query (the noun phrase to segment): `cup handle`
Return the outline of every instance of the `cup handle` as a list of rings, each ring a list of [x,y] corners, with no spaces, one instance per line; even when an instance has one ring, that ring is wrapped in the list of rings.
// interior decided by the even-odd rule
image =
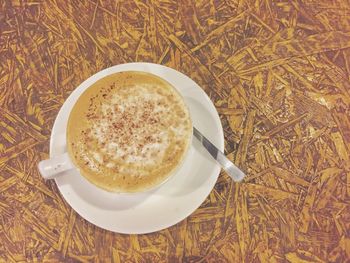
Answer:
[[[40,161],[38,165],[38,168],[41,175],[44,179],[52,179],[58,176],[63,172],[70,169],[74,168],[74,166],[70,159],[67,152],[63,154],[49,159]]]

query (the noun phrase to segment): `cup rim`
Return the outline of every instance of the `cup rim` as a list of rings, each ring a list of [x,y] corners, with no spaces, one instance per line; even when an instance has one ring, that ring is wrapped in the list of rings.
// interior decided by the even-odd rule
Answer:
[[[188,141],[187,146],[181,158],[177,164],[168,174],[164,179],[160,181],[156,184],[144,188],[138,191],[119,191],[121,190],[110,191],[96,184],[90,180],[81,172],[81,168],[74,162],[68,149],[62,154],[67,153],[74,167],[78,172],[80,176],[90,183],[92,185],[100,190],[110,193],[124,195],[133,195],[145,193],[152,192],[156,190],[173,178],[183,165],[189,154],[193,138],[193,122],[189,108],[184,98],[180,92],[175,86],[165,79],[157,75],[150,72],[139,70],[122,70],[124,71],[113,72],[105,74],[90,84],[88,86],[85,90],[78,95],[73,105],[69,111],[66,126],[65,143],[67,148],[67,141],[68,126],[70,115],[75,105],[79,99],[84,93],[87,90],[98,81],[111,75],[126,72],[135,72],[144,73],[160,79],[165,82],[178,94],[187,110],[189,116],[190,122],[190,129]],[[74,89],[73,92],[81,85],[86,81],[90,79],[94,76],[102,72],[107,69],[104,69],[90,76]]]

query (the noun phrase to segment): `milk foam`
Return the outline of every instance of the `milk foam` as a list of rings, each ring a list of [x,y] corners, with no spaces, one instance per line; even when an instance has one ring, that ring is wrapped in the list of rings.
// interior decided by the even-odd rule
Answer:
[[[99,145],[100,151],[114,160],[121,161],[131,164],[154,165],[161,162],[166,150],[170,143],[170,137],[181,138],[186,132],[186,124],[182,123],[165,130],[161,123],[171,123],[170,119],[173,115],[171,107],[166,103],[167,99],[164,95],[154,92],[152,85],[139,85],[134,87],[130,87],[124,92],[122,91],[107,98],[103,102],[101,106],[102,116],[95,121],[90,133],[90,137],[98,141]],[[103,159],[102,154],[93,153],[94,158],[98,163],[102,163]],[[114,167],[113,163],[109,163],[108,167]]]

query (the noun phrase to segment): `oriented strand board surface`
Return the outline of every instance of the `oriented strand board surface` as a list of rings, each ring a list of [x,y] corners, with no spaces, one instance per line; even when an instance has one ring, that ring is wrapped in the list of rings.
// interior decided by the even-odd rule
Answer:
[[[319,1],[297,0],[286,1],[220,0],[108,1],[96,0],[8,1],[0,1],[0,262],[313,262],[345,262],[350,260],[350,36],[350,5],[348,1]],[[98,71],[112,65],[134,61],[149,61],[166,65],[185,73],[201,85],[215,103],[225,129],[226,153],[248,172],[247,180],[241,184],[234,184],[226,174],[222,173],[214,189],[201,207],[185,220],[171,228],[149,235],[119,235],[99,229],[78,216],[61,198],[55,184],[41,180],[36,167],[38,161],[48,157],[50,132],[56,115],[64,101],[79,83]]]

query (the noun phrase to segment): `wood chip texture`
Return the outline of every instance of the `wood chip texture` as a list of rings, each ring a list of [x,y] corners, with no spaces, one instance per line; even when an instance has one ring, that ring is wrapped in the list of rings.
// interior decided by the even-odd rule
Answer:
[[[0,1],[0,262],[350,262],[350,1],[326,0],[257,1],[253,0],[149,0],[145,1],[63,0],[42,1],[22,0]],[[154,62],[179,70],[195,80],[211,98],[218,110],[225,132],[226,154],[248,173],[244,183],[236,184],[223,172],[210,195],[193,214],[173,227],[149,235],[122,235],[103,230],[87,222],[73,211],[62,198],[54,182],[42,180],[36,167],[39,160],[48,158],[50,134],[55,117],[66,98],[80,83],[93,74],[109,66],[136,61]]]

